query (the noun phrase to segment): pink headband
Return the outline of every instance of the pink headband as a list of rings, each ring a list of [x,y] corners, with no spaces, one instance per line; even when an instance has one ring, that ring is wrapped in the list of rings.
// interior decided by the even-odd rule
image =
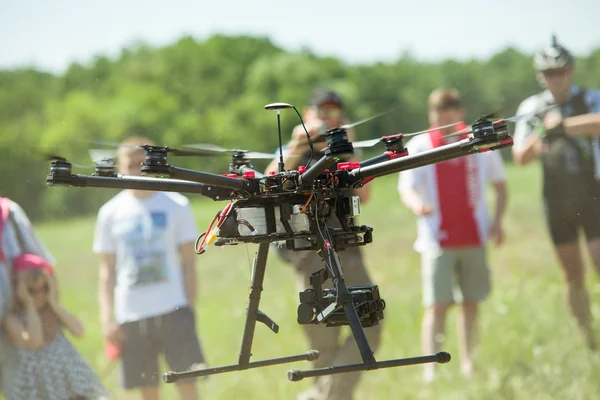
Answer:
[[[53,272],[53,266],[46,261],[40,257],[34,254],[29,253],[25,253],[17,257],[13,260],[13,272],[20,272],[28,270],[38,270],[40,269],[48,271],[51,275]]]

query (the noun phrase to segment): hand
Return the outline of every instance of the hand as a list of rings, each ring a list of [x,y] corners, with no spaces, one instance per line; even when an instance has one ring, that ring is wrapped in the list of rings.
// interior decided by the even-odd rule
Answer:
[[[543,127],[546,131],[559,127],[562,123],[563,119],[560,111],[558,110],[553,110],[547,113],[546,113],[543,119]]]
[[[122,331],[119,324],[114,321],[110,322],[103,325],[102,330],[103,328],[103,333],[106,339],[118,347],[120,347],[123,342],[124,338]]]
[[[490,228],[490,238],[495,242],[496,246],[500,246],[504,243],[504,239],[505,239],[503,230],[501,222],[495,221]]]
[[[33,298],[29,292],[26,284],[24,279],[22,275],[19,275],[17,279],[17,297],[26,307],[30,306],[34,304]]]
[[[555,136],[564,132],[563,119],[560,110],[554,110],[547,113],[544,117],[542,124],[546,136]]]
[[[433,211],[432,207],[424,203],[419,203],[418,205],[413,208],[413,212],[418,216],[424,216],[431,215]]]
[[[54,278],[47,270],[43,270],[43,273],[45,277],[48,287],[48,302],[51,307],[56,307],[58,304],[58,299],[57,292],[55,276]]]
[[[294,128],[288,148],[289,152],[293,154],[300,155],[309,149],[308,140],[306,134],[307,130],[312,141],[314,142],[318,136],[324,133],[326,129],[323,121],[317,118],[307,120],[304,124],[306,131],[302,125],[298,125]],[[326,147],[325,141],[313,144],[313,148],[316,150],[321,150]]]

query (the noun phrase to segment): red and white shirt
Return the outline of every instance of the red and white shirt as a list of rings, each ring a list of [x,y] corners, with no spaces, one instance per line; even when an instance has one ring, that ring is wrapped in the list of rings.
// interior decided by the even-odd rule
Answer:
[[[484,245],[488,239],[489,221],[489,213],[486,197],[487,184],[504,181],[505,177],[504,164],[499,151],[488,151],[416,168],[400,172],[397,189],[400,194],[409,189],[415,190],[432,210],[430,215],[420,216],[417,221],[417,237],[414,247],[416,251],[421,252],[443,249],[471,247]],[[414,154],[448,144],[440,131],[433,132],[415,137],[406,144],[409,154]],[[466,126],[458,126],[458,131]]]

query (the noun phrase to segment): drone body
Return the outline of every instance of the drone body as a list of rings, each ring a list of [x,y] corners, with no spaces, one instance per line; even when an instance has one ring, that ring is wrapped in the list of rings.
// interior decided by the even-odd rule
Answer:
[[[208,229],[197,241],[196,252],[202,255],[211,245],[220,246],[254,243],[258,244],[258,252],[254,262],[247,314],[238,364],[200,370],[166,373],[163,378],[167,383],[188,377],[221,373],[303,360],[313,360],[319,356],[317,351],[274,359],[250,362],[252,341],[257,320],[277,334],[279,325],[258,309],[270,243],[283,243],[292,251],[316,251],[323,259],[325,268],[314,272],[310,279],[311,287],[300,293],[296,319],[299,324],[325,324],[329,326],[349,325],[364,363],[302,371],[289,371],[288,380],[297,381],[307,377],[362,370],[367,370],[430,362],[446,363],[451,355],[443,352],[433,355],[398,360],[376,361],[363,330],[378,324],[383,317],[385,302],[380,295],[378,285],[347,287],[337,253],[351,246],[363,246],[373,242],[372,227],[356,224],[355,219],[360,213],[360,200],[353,192],[377,177],[478,152],[496,150],[513,144],[504,120],[493,122],[484,117],[473,122],[469,138],[422,153],[408,154],[402,139],[408,135],[398,134],[353,144],[349,140],[344,126],[327,130],[325,155],[313,164],[286,171],[280,166],[279,172],[265,175],[253,170],[249,160],[253,158],[273,158],[272,154],[256,153],[196,145],[194,152],[155,146],[140,146],[147,153],[140,178],[114,174],[114,162],[102,160],[96,164],[96,173],[91,176],[72,174],[72,163],[57,157],[52,163],[45,183],[50,186],[122,188],[190,193],[198,193],[217,201],[227,201],[227,206],[216,215]],[[204,155],[231,151],[232,160],[227,174],[220,175],[176,167],[168,163],[167,155]],[[386,148],[385,153],[359,163],[342,162],[342,158],[353,154],[354,147],[368,147],[383,142]],[[264,108],[277,111],[278,121],[280,110],[294,107],[286,103],[274,103]],[[335,283],[335,287],[323,288],[329,278]]]

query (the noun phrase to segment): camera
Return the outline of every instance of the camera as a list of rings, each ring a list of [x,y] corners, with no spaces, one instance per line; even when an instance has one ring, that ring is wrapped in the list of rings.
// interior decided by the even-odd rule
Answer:
[[[325,323],[327,327],[335,327],[349,324],[346,314],[343,308],[343,303],[336,288],[328,288],[322,289],[322,285],[328,278],[327,269],[321,269],[310,276],[311,287],[299,293],[300,304],[297,309],[297,323],[302,324],[314,324]],[[384,317],[385,301],[380,298],[379,290],[377,285],[363,285],[359,286],[348,286],[347,289],[358,315],[362,327],[371,327],[377,325]]]

